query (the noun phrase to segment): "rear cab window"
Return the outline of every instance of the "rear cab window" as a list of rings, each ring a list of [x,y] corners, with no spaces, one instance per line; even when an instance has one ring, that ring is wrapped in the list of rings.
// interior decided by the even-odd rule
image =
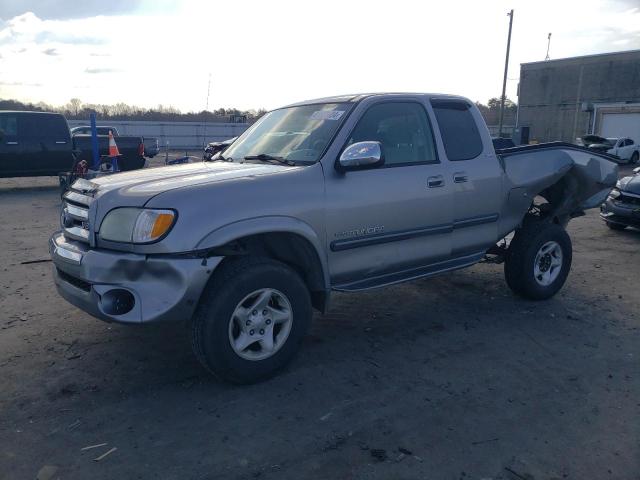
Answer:
[[[475,119],[471,111],[471,105],[467,102],[463,100],[449,99],[432,99],[431,102],[441,134],[446,154],[450,161],[461,161],[474,159],[482,153],[483,149],[482,139]]]
[[[65,141],[69,139],[70,133],[66,121],[61,115],[49,114],[25,114],[19,116],[19,125],[22,137],[37,138],[42,138],[46,140],[61,141]]]

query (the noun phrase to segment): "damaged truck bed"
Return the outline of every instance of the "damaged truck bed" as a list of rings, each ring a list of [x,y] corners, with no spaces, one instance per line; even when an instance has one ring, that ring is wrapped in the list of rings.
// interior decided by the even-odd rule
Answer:
[[[359,291],[438,274],[472,265],[491,252],[504,257],[506,282],[516,294],[535,300],[550,298],[562,287],[569,273],[573,249],[565,228],[570,219],[602,203],[617,180],[617,166],[596,152],[560,142],[495,151],[483,118],[474,104],[463,97],[425,94],[367,94],[326,98],[299,103],[267,113],[223,152],[206,162],[123,173],[74,184],[63,200],[62,229],[51,237],[50,247],[58,292],[71,303],[105,321],[136,323],[170,320],[187,322],[191,330],[194,352],[205,367],[225,380],[243,383],[259,381],[272,375],[292,358],[309,325],[312,309],[328,310],[331,291]],[[512,232],[513,237],[508,247],[501,241]]]

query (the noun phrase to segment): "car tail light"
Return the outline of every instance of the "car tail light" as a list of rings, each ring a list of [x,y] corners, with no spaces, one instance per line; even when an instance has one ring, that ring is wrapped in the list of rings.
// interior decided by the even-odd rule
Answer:
[[[139,145],[138,150],[138,154],[139,156],[143,156],[144,154],[144,144],[142,141]]]

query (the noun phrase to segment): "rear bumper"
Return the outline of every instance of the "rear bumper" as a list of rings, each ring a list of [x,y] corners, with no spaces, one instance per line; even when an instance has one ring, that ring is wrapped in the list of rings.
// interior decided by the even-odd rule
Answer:
[[[95,317],[107,321],[123,323],[148,323],[152,322],[188,320],[193,313],[211,273],[224,257],[210,257],[203,266],[203,258],[190,258],[170,256],[151,256],[104,250],[89,249],[86,245],[66,239],[59,231],[51,237],[49,247],[54,266],[53,272],[55,284],[60,295],[72,304]]]
[[[640,206],[615,204],[612,200],[608,200],[601,205],[600,215],[603,220],[610,223],[633,226],[640,228]]]

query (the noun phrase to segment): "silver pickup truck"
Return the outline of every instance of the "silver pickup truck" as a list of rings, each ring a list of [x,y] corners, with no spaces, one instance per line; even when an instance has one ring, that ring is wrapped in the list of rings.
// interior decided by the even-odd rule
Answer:
[[[268,112],[225,151],[207,162],[134,171],[75,183],[64,198],[60,231],[51,236],[50,247],[57,289],[66,300],[102,320],[126,323],[188,321],[194,350],[204,367],[225,380],[248,384],[271,376],[292,358],[309,326],[313,308],[326,312],[332,291],[355,292],[448,272],[477,263],[487,255],[503,262],[507,284],[517,295],[536,300],[549,298],[563,286],[570,269],[573,249],[565,228],[570,219],[602,203],[617,180],[617,166],[598,153],[558,142],[496,151],[481,115],[473,103],[464,97],[426,94],[369,94],[327,98],[299,103]]]

